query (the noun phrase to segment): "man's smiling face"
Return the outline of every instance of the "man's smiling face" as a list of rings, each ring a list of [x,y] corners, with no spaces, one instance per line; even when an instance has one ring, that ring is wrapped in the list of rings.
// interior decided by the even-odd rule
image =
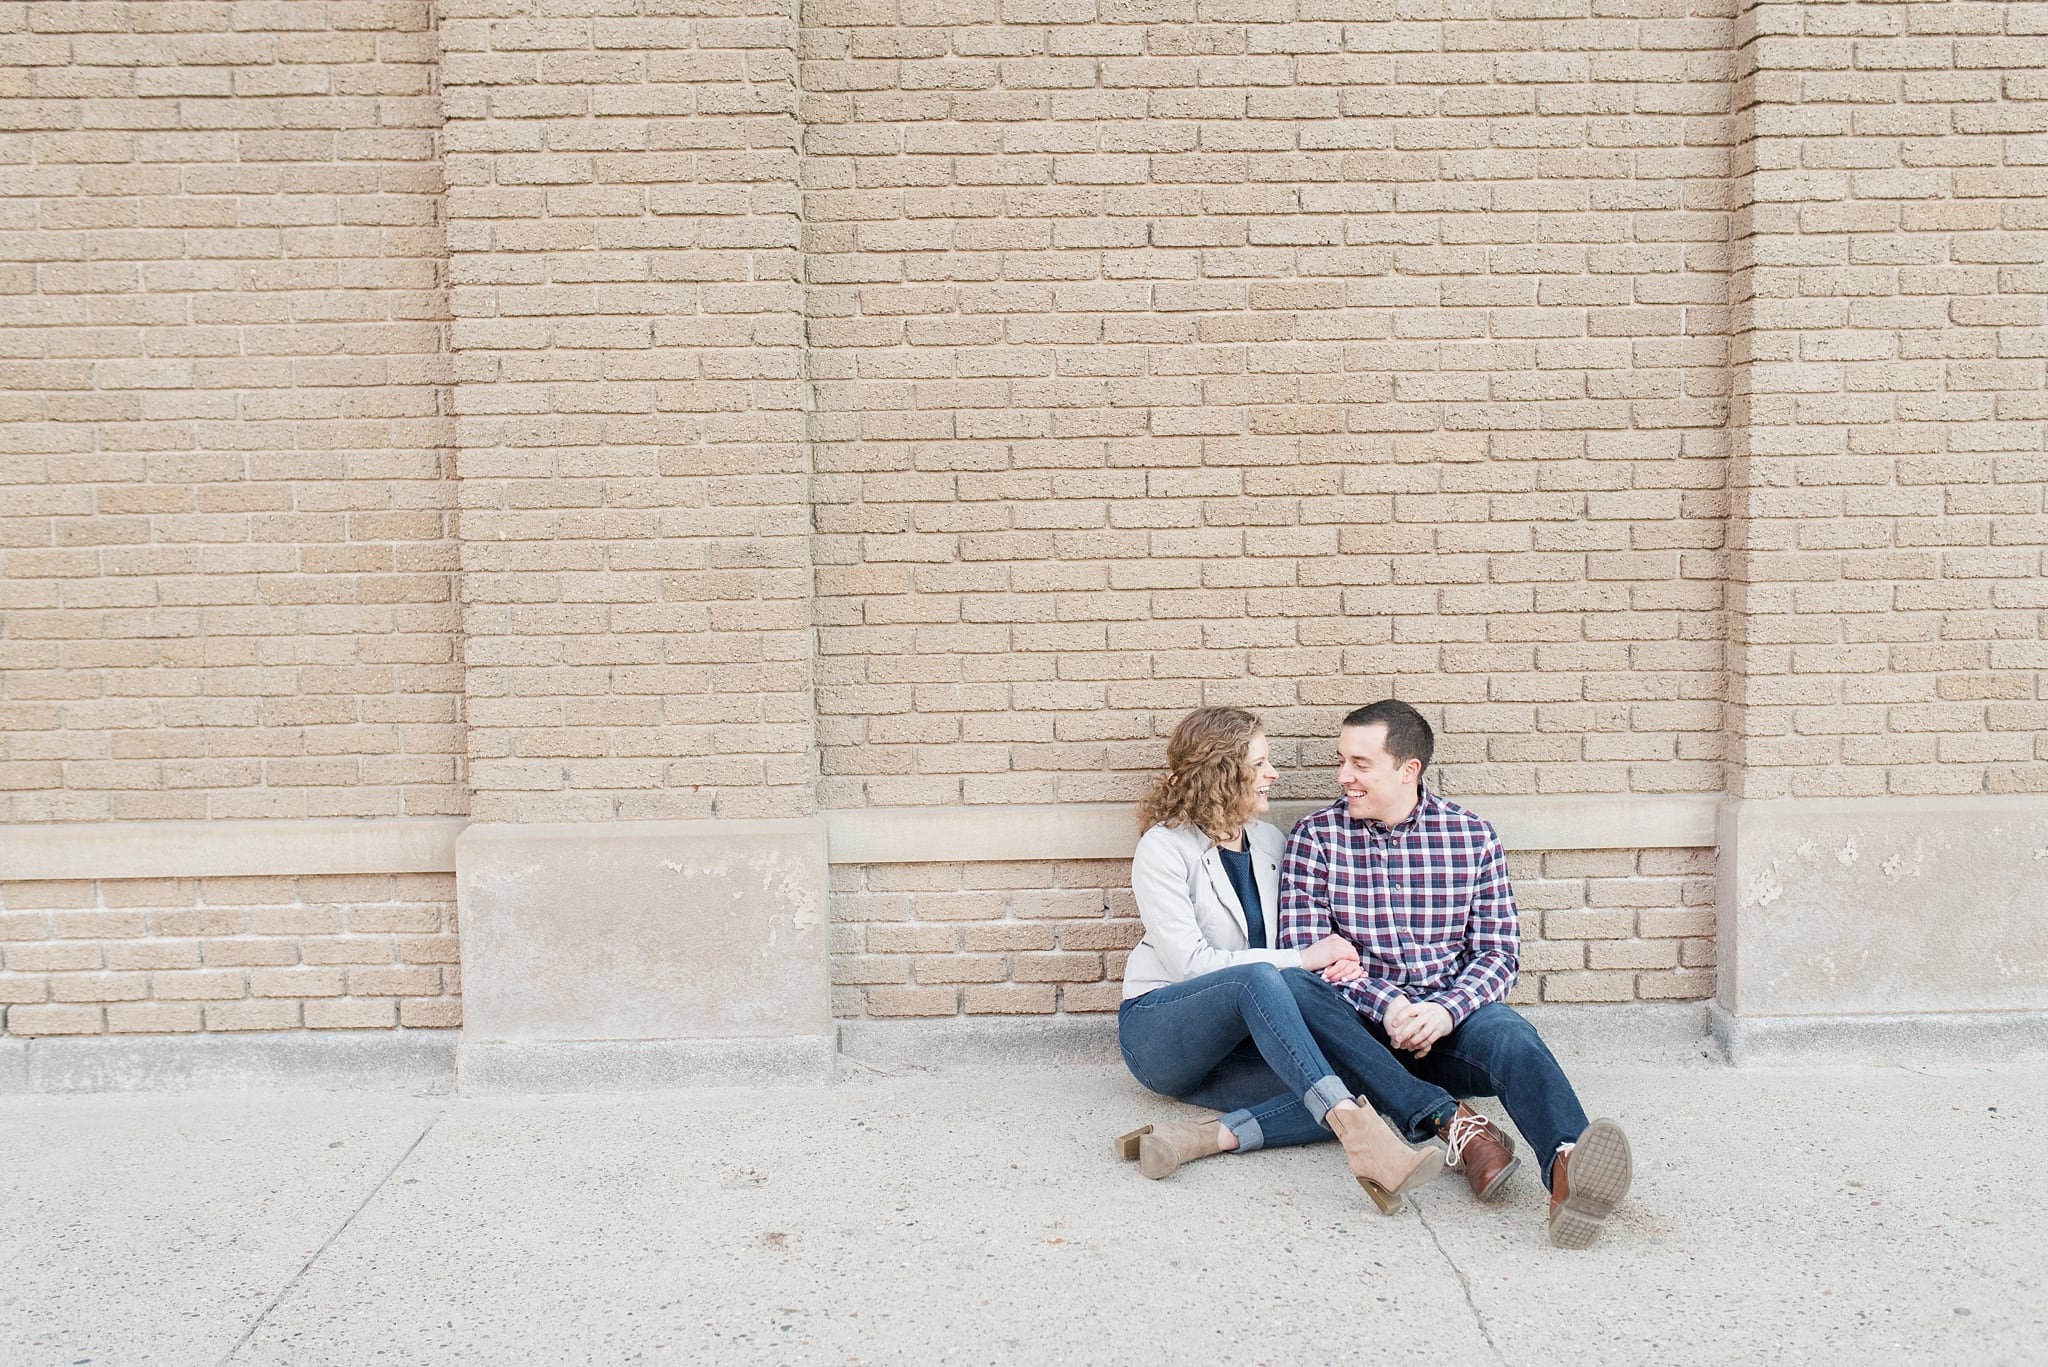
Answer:
[[[1392,823],[1404,819],[1417,802],[1420,761],[1397,762],[1386,748],[1387,726],[1376,723],[1341,729],[1338,744],[1338,781],[1347,801],[1348,814],[1354,819],[1369,819]]]

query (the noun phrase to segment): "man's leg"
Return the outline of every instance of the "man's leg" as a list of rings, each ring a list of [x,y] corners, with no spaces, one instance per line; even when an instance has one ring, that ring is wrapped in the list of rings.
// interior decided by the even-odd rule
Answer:
[[[1576,1141],[1588,1126],[1588,1118],[1562,1069],[1533,1026],[1506,1004],[1491,1003],[1472,1013],[1413,1066],[1418,1075],[1441,1086],[1454,1095],[1489,1095],[1498,1096],[1535,1154],[1545,1189],[1552,1185],[1552,1166],[1559,1146]]]
[[[1340,1077],[1357,1094],[1364,1096],[1409,1141],[1434,1138],[1441,1123],[1448,1121],[1456,1109],[1456,1099],[1441,1086],[1417,1076],[1342,996],[1316,974],[1291,968],[1283,973],[1310,1033]]]

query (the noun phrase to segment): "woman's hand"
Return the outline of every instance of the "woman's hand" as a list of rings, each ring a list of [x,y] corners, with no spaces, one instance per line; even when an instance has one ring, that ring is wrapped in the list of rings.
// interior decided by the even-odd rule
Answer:
[[[1301,951],[1303,969],[1320,972],[1346,961],[1356,969],[1359,959],[1358,949],[1350,941],[1337,934],[1329,934]],[[1346,979],[1330,979],[1337,982]]]

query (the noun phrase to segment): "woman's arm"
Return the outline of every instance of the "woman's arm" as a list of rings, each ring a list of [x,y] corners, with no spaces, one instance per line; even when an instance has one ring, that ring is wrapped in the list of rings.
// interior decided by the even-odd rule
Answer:
[[[1212,944],[1201,930],[1194,908],[1194,888],[1201,871],[1189,860],[1189,847],[1165,827],[1154,827],[1141,838],[1132,866],[1132,888],[1147,935],[1167,972],[1178,982],[1237,964],[1263,962],[1285,967],[1304,967],[1302,950],[1225,949]]]

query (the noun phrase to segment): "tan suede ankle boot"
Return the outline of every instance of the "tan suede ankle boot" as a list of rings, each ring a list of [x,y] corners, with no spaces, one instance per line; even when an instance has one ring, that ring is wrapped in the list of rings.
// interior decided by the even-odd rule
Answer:
[[[1217,1136],[1218,1118],[1213,1116],[1203,1120],[1171,1122],[1147,1128],[1137,1134],[1137,1157],[1142,1175],[1155,1180],[1168,1176],[1183,1164],[1223,1152]]]
[[[1343,1146],[1355,1177],[1384,1215],[1396,1214],[1404,1205],[1403,1194],[1434,1179],[1443,1171],[1443,1150],[1435,1144],[1411,1145],[1404,1141],[1377,1112],[1362,1104],[1356,1109],[1331,1109],[1323,1117]]]

